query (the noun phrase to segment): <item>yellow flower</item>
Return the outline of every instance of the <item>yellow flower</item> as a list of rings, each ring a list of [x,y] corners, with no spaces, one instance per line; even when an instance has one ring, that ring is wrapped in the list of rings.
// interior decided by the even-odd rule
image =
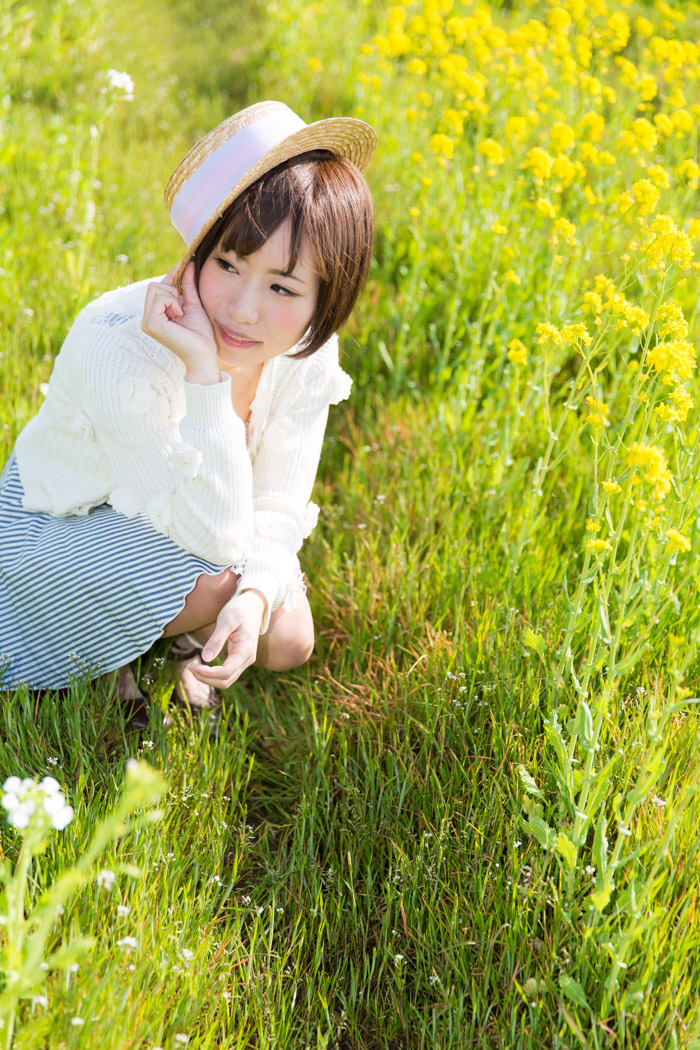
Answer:
[[[517,285],[521,285],[521,279],[517,273],[516,274],[513,270],[509,270],[504,273],[503,277],[506,282],[511,283]]]
[[[546,198],[539,198],[536,203],[536,208],[540,213],[549,218],[555,218],[557,213],[557,207]]]
[[[634,22],[634,30],[637,35],[643,39],[652,36],[654,32],[654,27],[652,22],[648,19],[642,16],[638,16]]]
[[[638,206],[638,214],[645,215],[655,210],[660,197],[660,189],[649,179],[642,179],[632,185],[632,192],[634,199]]]
[[[693,160],[689,158],[679,164],[676,170],[679,176],[686,179],[691,188],[696,188],[700,179],[700,166]]]
[[[454,155],[455,144],[454,140],[443,134],[439,133],[431,135],[430,145],[431,151],[435,153],[443,156],[448,159],[452,159]]]
[[[649,350],[647,356],[647,364],[654,368],[655,372],[663,372],[672,371],[683,379],[690,379],[696,367],[696,357],[694,345],[685,340],[675,340],[666,342],[661,342]]]
[[[606,123],[603,117],[597,111],[589,111],[582,116],[578,123],[578,130],[580,135],[586,134],[592,143],[599,142],[606,127]]]
[[[592,337],[584,324],[579,323],[564,326],[561,330],[561,336],[566,343],[571,346],[575,346],[580,343],[586,346],[590,345],[592,341]]]
[[[607,32],[606,36],[610,46],[615,51],[620,51],[625,47],[628,41],[630,33],[630,25],[627,16],[622,12],[617,11],[610,16],[607,23]]]
[[[408,62],[407,71],[411,74],[420,76],[424,76],[428,70],[427,64],[422,60],[418,58],[413,58]]]
[[[601,525],[593,519],[589,517],[586,523],[586,532],[598,533],[601,529]]]
[[[523,365],[527,364],[528,356],[528,351],[524,344],[519,339],[515,338],[508,343],[508,357],[515,365]]]
[[[655,321],[658,334],[662,336],[672,335],[680,339],[687,339],[689,332],[689,325],[683,313],[682,305],[674,296],[667,301],[660,303],[657,309]]]
[[[464,115],[453,108],[449,108],[442,114],[442,119],[444,123],[453,134],[459,137],[463,134],[464,126]]]
[[[555,345],[562,345],[563,341],[561,334],[558,328],[550,323],[546,322],[541,322],[536,327],[536,333],[538,336],[538,342],[540,346],[546,345],[546,343],[551,341]]]
[[[558,121],[553,124],[550,133],[550,147],[557,153],[562,153],[569,149],[575,141],[576,135],[574,129],[564,122]]]
[[[613,550],[610,541],[599,538],[589,538],[587,542],[588,549],[596,553]]]
[[[674,127],[673,123],[667,114],[658,113],[654,115],[654,123],[659,134],[668,137],[673,133]]]
[[[589,414],[584,417],[586,423],[594,427],[607,427],[611,424],[607,418],[609,412],[609,406],[603,402],[591,396],[587,396],[585,400],[591,410]]]
[[[566,218],[560,217],[554,223],[551,231],[549,240],[550,244],[557,244],[561,241],[568,244],[573,245],[577,243],[575,238],[576,226]]]
[[[677,385],[670,396],[675,405],[663,403],[656,407],[655,412],[661,419],[667,422],[683,422],[687,419],[688,413],[695,403],[693,398],[683,386]]]
[[[692,115],[685,109],[679,109],[670,114],[672,123],[678,137],[682,137],[693,130],[694,124]]]
[[[640,77],[633,85],[635,89],[639,91],[641,97],[645,102],[653,100],[656,96],[658,91],[656,79],[652,74],[647,74]]]
[[[691,543],[689,538],[673,528],[665,532],[669,542],[668,544],[671,550],[674,551],[689,552],[691,548]]]
[[[519,116],[512,116],[507,118],[505,125],[505,134],[506,138],[511,139],[517,146],[526,138],[529,128],[529,124],[526,118]]]
[[[647,173],[650,179],[661,189],[666,189],[670,187],[671,183],[670,177],[664,167],[660,164],[656,164],[651,166],[647,169]]]
[[[694,255],[690,239],[686,232],[678,229],[672,217],[665,215],[657,215],[652,223],[643,229],[647,238],[641,249],[646,252],[647,259],[652,269],[663,270],[669,261],[676,263],[680,269],[689,269]]]
[[[323,64],[321,60],[317,57],[312,57],[307,60],[307,67],[313,72],[318,72],[323,68]]]
[[[493,222],[491,229],[493,233],[499,235],[504,235],[508,233],[508,228],[497,220]]]
[[[415,207],[411,207],[408,209],[408,213],[412,218],[418,217],[421,213],[419,208]]]
[[[534,147],[528,151],[524,160],[519,167],[524,170],[530,170],[535,181],[539,185],[543,185],[544,181],[550,177],[553,169],[554,159],[548,152],[538,147]]]
[[[671,475],[668,468],[664,451],[660,446],[642,444],[644,443],[631,443],[628,451],[627,464],[632,467],[646,467],[647,469],[644,479],[652,486],[652,494],[654,499],[662,501],[671,489]]]
[[[477,147],[477,152],[481,155],[486,156],[491,164],[499,165],[504,163],[504,157],[503,150],[500,144],[493,139],[487,138],[480,142]]]
[[[610,481],[606,481],[602,483],[602,487],[607,494],[612,495],[619,493],[621,491],[621,487],[618,483]]]
[[[644,118],[638,118],[633,121],[631,130],[624,130],[620,133],[619,140],[620,144],[634,154],[642,150],[649,152],[653,151],[658,141],[658,137],[653,125],[649,121]]]

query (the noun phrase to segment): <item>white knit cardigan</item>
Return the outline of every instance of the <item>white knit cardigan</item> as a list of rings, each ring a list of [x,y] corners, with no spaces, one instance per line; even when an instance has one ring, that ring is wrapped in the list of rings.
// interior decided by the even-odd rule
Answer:
[[[338,366],[338,344],[335,335],[311,357],[292,360],[296,347],[264,364],[251,410],[247,446],[245,425],[232,408],[230,376],[221,373],[221,382],[207,386],[185,382],[185,363],[140,328],[148,280],[100,296],[79,314],[57,357],[44,404],[18,437],[15,449],[27,510],[57,515],[84,515],[105,501],[127,516],[144,513],[156,529],[193,554],[241,573],[238,591],[260,589],[267,601],[266,631],[271,613],[283,603],[291,607],[303,585],[297,553],[316,523],[318,510],[310,500],[330,405],[348,397],[352,381]]]

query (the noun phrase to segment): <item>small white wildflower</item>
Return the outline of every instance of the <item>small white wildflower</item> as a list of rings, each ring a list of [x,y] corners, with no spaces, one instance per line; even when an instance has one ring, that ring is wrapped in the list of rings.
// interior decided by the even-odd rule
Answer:
[[[194,952],[191,950],[186,948],[182,948],[179,953],[180,957],[187,962],[191,961],[194,957]]]
[[[128,255],[121,253],[115,256],[115,260],[120,263],[124,264],[128,262]],[[153,746],[152,742],[149,742],[151,747]],[[144,740],[144,746],[146,743]]]
[[[652,802],[663,808],[667,805],[667,801],[655,795],[651,799]]]
[[[117,907],[117,912],[119,916],[124,917],[128,916],[130,912],[130,908],[128,906],[119,904]]]
[[[180,1045],[184,1045],[189,1042],[189,1038],[186,1034],[182,1033],[176,1033],[174,1036],[174,1041]]]
[[[44,1007],[48,1007],[49,1001],[47,997],[43,995],[32,996],[32,1006],[34,1007],[39,1006]]]
[[[131,77],[128,73],[118,71],[112,68],[110,68],[105,75],[108,85],[115,90],[123,92],[122,99],[128,101],[134,100],[134,83]]]
[[[69,966],[67,970],[71,973],[75,973],[78,972],[79,968],[79,963],[75,962]]]
[[[400,954],[396,954],[394,957],[394,960],[397,965],[400,965],[404,960],[404,955]]]
[[[521,846],[522,844],[521,840],[516,840],[513,844],[514,848],[517,848]]]
[[[125,936],[117,940],[116,944],[121,947],[130,948],[137,948],[137,941],[135,937],[131,936]]]
[[[51,766],[57,766],[59,763],[59,759],[56,757],[51,756],[47,758],[47,764]]]
[[[103,888],[109,891],[113,887],[116,877],[115,873],[108,869],[102,869],[97,876],[97,883],[98,887]]]
[[[72,1018],[71,1019],[71,1025],[74,1026],[80,1026],[84,1024],[84,1019],[81,1018],[77,1016]]]

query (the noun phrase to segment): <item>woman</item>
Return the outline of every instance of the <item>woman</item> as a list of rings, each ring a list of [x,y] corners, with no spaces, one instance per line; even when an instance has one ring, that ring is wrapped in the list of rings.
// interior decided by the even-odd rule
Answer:
[[[21,433],[0,482],[0,681],[7,688],[22,682],[35,689],[65,687],[76,674],[91,677],[125,666],[160,638],[189,633],[205,650],[189,661],[182,681],[190,700],[231,684],[250,663],[282,670],[306,661],[313,647],[313,625],[296,554],[313,526],[315,508],[310,502],[329,406],[348,395],[350,382],[338,365],[336,332],[350,314],[367,275],[373,236],[371,197],[362,174],[377,142],[370,126],[347,117],[306,124],[281,102],[262,102],[237,113],[204,137],[177,167],[165,190],[166,207],[188,246],[184,259],[162,280],[141,282],[103,295],[80,312],[58,356],[43,406]],[[222,666],[206,666],[221,653]],[[122,686],[134,690],[125,671]]]

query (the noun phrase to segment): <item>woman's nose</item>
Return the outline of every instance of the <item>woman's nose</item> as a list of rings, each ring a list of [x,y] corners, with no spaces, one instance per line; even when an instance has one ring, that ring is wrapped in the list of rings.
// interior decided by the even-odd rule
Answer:
[[[240,323],[252,324],[257,322],[259,315],[259,311],[255,293],[253,289],[249,287],[242,287],[242,281],[240,286],[236,289],[236,294],[232,294],[229,304],[229,312],[232,318]]]

